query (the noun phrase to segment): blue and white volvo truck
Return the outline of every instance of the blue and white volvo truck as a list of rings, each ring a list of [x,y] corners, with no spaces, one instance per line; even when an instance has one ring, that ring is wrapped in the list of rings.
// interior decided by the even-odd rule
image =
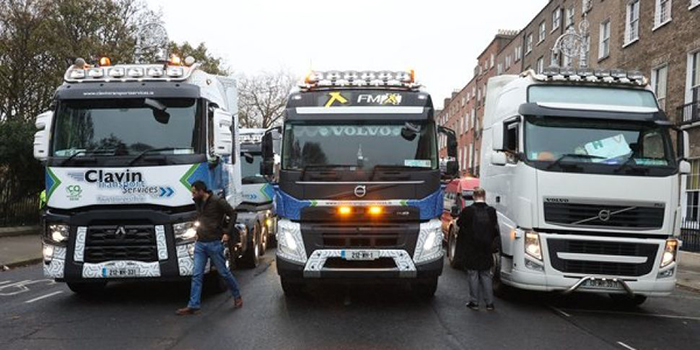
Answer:
[[[214,193],[226,198],[234,207],[241,203],[242,195],[237,126],[237,96],[234,81],[229,78],[211,75],[201,70],[190,56],[183,61],[173,56],[169,61],[157,64],[113,65],[104,57],[98,65],[88,65],[80,58],[66,71],[63,84],[58,88],[50,110],[37,117],[34,156],[45,164],[47,203],[43,239],[44,274],[66,284],[77,293],[99,290],[110,280],[161,280],[182,278],[192,275],[195,232],[195,209],[190,190],[192,183],[202,179]],[[232,263],[245,252],[246,230],[237,226],[229,256]]]
[[[520,75],[506,75],[489,79],[484,124],[481,183],[487,193],[487,202],[497,208],[501,228],[500,253],[496,258],[495,289],[507,286],[536,291],[586,292],[609,293],[614,300],[638,306],[649,296],[668,295],[676,283],[681,212],[680,203],[680,175],[689,173],[690,167],[684,157],[688,152],[688,134],[675,128],[658,104],[654,93],[641,73],[616,70],[596,70],[551,67],[539,75],[530,70]]]
[[[456,153],[456,139],[453,131],[436,126],[431,98],[414,80],[412,72],[342,72],[332,71],[311,73],[298,91],[289,96],[282,128],[281,166],[276,201],[278,220],[276,264],[286,296],[299,293],[304,285],[313,281],[342,281],[346,283],[377,281],[409,282],[415,292],[428,297],[434,294],[443,266],[442,234],[440,219],[443,205],[438,150],[438,133],[447,135],[451,157]],[[263,174],[271,175],[274,162],[272,133],[268,131],[263,140]],[[451,162],[448,167],[452,175],[456,174],[456,163]]]
[[[246,225],[249,235],[250,244],[255,251],[251,257],[257,265],[258,257],[264,255],[269,244],[273,242],[277,224],[276,216],[274,212],[273,203],[275,192],[273,186],[267,178],[261,174],[262,153],[261,142],[266,129],[240,128],[241,164],[243,196],[242,202],[236,209],[238,216],[238,221]]]

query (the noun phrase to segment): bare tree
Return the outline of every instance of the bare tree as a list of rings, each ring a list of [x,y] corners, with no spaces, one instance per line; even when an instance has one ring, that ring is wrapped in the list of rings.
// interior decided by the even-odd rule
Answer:
[[[268,128],[276,124],[282,116],[285,108],[288,96],[298,79],[292,75],[289,71],[281,70],[273,73],[265,72],[252,76],[241,75],[238,77],[239,109],[239,120],[242,127],[257,128]]]

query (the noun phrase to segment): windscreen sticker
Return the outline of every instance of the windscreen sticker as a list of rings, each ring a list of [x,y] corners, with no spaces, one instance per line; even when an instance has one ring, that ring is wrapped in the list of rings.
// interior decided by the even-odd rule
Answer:
[[[603,157],[607,159],[623,156],[632,152],[623,134],[620,134],[615,136],[601,140],[588,143],[583,147],[588,155]]]
[[[432,166],[432,162],[429,160],[409,159],[404,160],[404,165],[408,167],[412,167],[429,168]]]

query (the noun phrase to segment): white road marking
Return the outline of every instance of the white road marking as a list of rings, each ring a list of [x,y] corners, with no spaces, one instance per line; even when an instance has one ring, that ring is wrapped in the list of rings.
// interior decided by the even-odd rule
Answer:
[[[47,286],[56,284],[55,280],[47,279],[42,279],[40,280],[26,280],[4,285],[0,286],[0,296],[11,296],[27,292],[30,290],[27,286],[40,283],[45,283]]]
[[[571,309],[567,309],[567,311],[571,312],[592,313],[601,314],[618,315],[633,316],[652,317],[657,318],[676,319],[683,320],[700,321],[700,317],[688,316],[673,315],[655,314],[650,314],[631,312],[618,312],[614,311],[594,310]]]
[[[616,343],[626,348],[627,349],[632,350],[636,350],[636,349],[622,342],[619,341]]]
[[[32,303],[36,301],[44,299],[55,295],[63,293],[63,291],[57,291],[35,298],[24,302],[27,303]]]
[[[12,282],[10,281],[0,281],[0,285]]]
[[[550,306],[548,307],[557,313],[566,317],[571,317],[571,315],[565,312],[564,311],[553,306]]]

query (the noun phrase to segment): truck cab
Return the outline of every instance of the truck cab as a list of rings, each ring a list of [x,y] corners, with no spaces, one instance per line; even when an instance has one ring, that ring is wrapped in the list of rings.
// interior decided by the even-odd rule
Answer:
[[[236,88],[232,79],[208,74],[190,57],[184,60],[173,56],[169,61],[152,64],[112,64],[105,57],[92,66],[79,59],[66,71],[63,84],[57,89],[51,109],[37,117],[33,155],[45,164],[47,201],[43,237],[44,276],[65,283],[77,293],[98,290],[111,280],[167,280],[187,278],[192,275],[194,242],[196,232],[195,207],[191,197],[191,184],[198,180],[204,181],[214,193],[224,198],[235,207],[242,199],[238,136]],[[229,254],[232,260],[246,250],[245,243],[231,244]],[[232,242],[245,242],[246,229],[237,224]]]
[[[326,281],[352,283],[367,281],[408,282],[418,294],[433,296],[443,265],[441,216],[443,201],[437,146],[439,132],[447,135],[450,157],[456,155],[456,139],[454,131],[436,126],[431,96],[420,89],[411,72],[344,72],[332,71],[311,73],[297,92],[290,94],[286,108],[282,130],[281,168],[275,202],[278,216],[277,248],[277,269],[286,295],[299,293],[305,284]],[[272,137],[268,132],[263,139],[263,166],[265,174],[271,174],[273,166]],[[456,163],[452,162],[447,166],[454,177],[457,169]]]
[[[690,170],[684,158],[689,146],[686,133],[676,129],[659,107],[647,80],[639,72],[561,68],[552,67],[539,74],[528,71],[519,76],[500,76],[489,80],[484,122],[482,186],[486,190],[488,203],[497,209],[501,231],[500,254],[496,260],[496,286],[545,291],[609,293],[615,300],[636,304],[643,303],[647,296],[668,295],[675,287],[677,267],[676,255],[680,230],[679,177]]]

